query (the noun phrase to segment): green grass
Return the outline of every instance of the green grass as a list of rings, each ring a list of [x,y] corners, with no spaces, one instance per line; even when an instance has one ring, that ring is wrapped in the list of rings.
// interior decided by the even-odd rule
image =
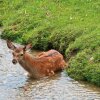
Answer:
[[[46,50],[53,48],[59,51],[66,56],[67,59],[69,59],[69,67],[70,67],[67,71],[70,76],[78,80],[86,80],[99,86],[100,86],[100,51],[99,53],[100,47],[100,1],[98,0],[1,0],[0,3],[0,26],[3,26],[4,30],[1,36],[2,38],[11,40],[19,43],[26,44],[31,42],[33,44],[33,48],[35,49]]]

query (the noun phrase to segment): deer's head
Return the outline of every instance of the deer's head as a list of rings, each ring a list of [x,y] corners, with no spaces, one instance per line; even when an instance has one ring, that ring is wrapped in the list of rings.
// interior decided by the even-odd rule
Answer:
[[[29,44],[23,47],[16,47],[11,41],[7,40],[7,44],[8,48],[12,50],[12,52],[13,58],[12,63],[15,64],[22,59],[26,51],[32,47],[32,46],[33,45]]]

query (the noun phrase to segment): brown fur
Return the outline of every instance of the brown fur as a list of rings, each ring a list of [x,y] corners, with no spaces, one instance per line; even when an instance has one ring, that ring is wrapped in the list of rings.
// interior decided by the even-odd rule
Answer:
[[[58,51],[54,50],[50,50],[46,52],[43,52],[38,55],[35,57],[33,57],[30,53],[25,51],[26,47],[28,49],[32,47],[29,45],[28,45],[23,48],[19,47],[21,48],[16,48],[11,42],[7,41],[7,44],[8,48],[12,49],[13,51],[13,59],[12,61],[15,65],[15,62],[13,61],[19,62],[20,65],[27,71],[28,71],[31,77],[38,78],[46,76],[50,76],[55,74],[55,72],[61,70],[65,68],[66,64],[66,63],[63,58],[62,53],[61,55]],[[22,52],[23,52],[23,56],[20,56]]]

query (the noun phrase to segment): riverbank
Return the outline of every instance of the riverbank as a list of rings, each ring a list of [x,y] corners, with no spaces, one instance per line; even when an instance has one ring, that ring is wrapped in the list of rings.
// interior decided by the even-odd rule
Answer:
[[[58,73],[57,72],[54,76],[47,78],[48,77],[39,79],[38,80],[30,79],[27,77],[26,72],[19,64],[14,65],[11,61],[12,61],[12,56],[11,52],[8,48],[5,40],[0,39],[0,77],[0,91],[3,91],[1,92],[0,93],[0,100],[67,100],[65,99],[70,100],[76,99],[81,100],[100,100],[100,88],[99,88],[95,86],[91,86],[90,84],[86,84],[82,82],[81,83],[70,78],[65,71]],[[33,54],[34,55],[36,55],[40,52],[32,50]],[[19,47],[19,44],[15,44],[18,45]]]
[[[34,1],[14,0],[12,1],[8,0],[4,0],[1,2],[0,21],[0,26],[4,26],[4,30],[1,36],[1,37],[5,39],[9,39],[18,43],[26,44],[31,42],[33,44],[33,48],[41,50],[47,50],[53,48],[59,51],[66,56],[67,59],[69,59],[69,67],[70,67],[67,71],[69,75],[77,80],[85,80],[92,83],[97,85],[100,86],[100,51],[99,53],[100,47],[100,34],[99,36],[100,30],[100,24],[99,22],[100,18],[99,9],[100,11],[99,0],[87,0],[83,1],[77,0],[78,1],[72,0],[66,0],[68,1],[62,0],[56,0],[58,1],[52,0],[40,0]]]

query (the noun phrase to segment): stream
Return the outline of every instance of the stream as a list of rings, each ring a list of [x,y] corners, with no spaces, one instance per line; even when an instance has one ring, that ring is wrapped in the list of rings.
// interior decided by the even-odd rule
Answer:
[[[65,71],[58,73],[54,76],[50,77],[47,78],[47,77],[37,80],[33,80],[28,78],[25,71],[24,70],[19,64],[15,65],[13,65],[11,61],[12,59],[12,57],[11,50],[10,50],[7,48],[5,40],[0,39],[0,77],[0,100],[100,100],[100,88],[93,85],[87,84],[89,83],[79,82],[74,80],[69,77]],[[34,56],[35,55],[39,52],[36,51],[33,51]]]

